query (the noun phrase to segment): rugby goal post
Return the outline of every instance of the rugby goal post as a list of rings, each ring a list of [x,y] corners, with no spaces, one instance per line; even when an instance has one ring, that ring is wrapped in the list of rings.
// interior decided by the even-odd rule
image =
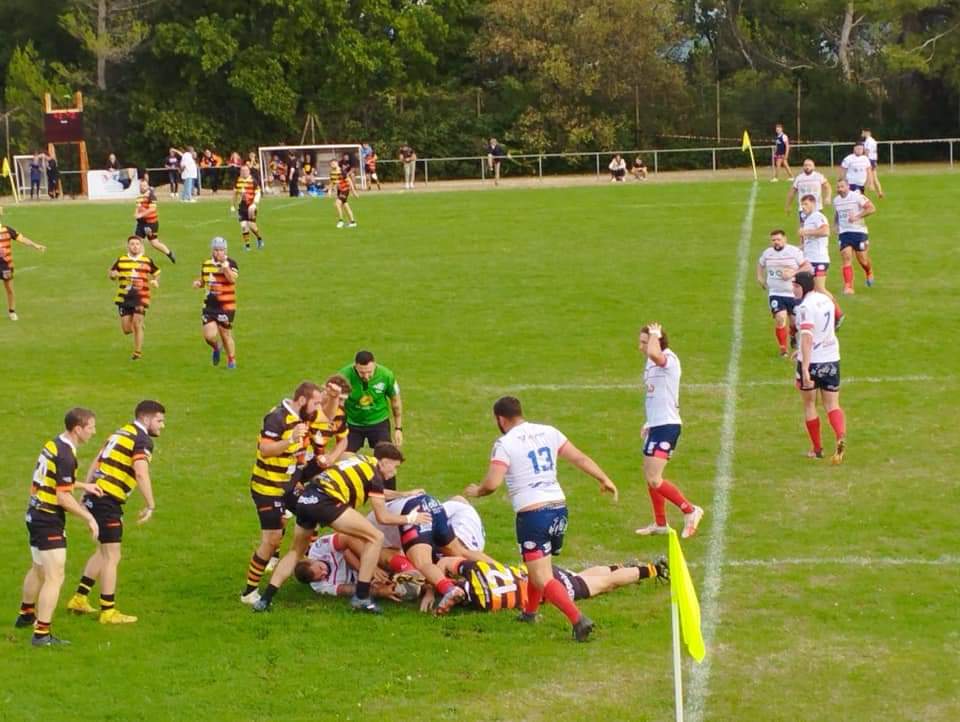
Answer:
[[[366,171],[361,159],[361,144],[329,144],[325,145],[291,145],[263,146],[258,148],[258,156],[264,193],[284,192],[275,185],[271,163],[275,160],[285,163],[291,152],[296,153],[301,163],[308,159],[314,168],[315,177],[325,182],[329,182],[329,165],[331,160],[339,160],[345,152],[350,154],[353,167],[357,169],[358,186],[362,189],[366,189]],[[285,188],[286,180],[280,183],[281,188]]]

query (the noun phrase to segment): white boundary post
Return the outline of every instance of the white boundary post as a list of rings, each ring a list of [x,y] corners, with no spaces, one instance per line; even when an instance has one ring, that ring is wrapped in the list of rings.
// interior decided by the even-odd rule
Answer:
[[[675,696],[675,716],[676,722],[683,722],[684,711],[683,702],[682,679],[681,653],[678,602],[672,601],[671,606],[673,653],[673,665]]]

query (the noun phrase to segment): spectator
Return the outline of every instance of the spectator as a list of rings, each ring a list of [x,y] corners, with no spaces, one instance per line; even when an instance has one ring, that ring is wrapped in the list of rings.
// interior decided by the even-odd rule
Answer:
[[[646,180],[648,173],[646,164],[642,157],[638,155],[634,162],[630,173],[638,180]]]
[[[499,184],[501,163],[506,154],[502,147],[498,142],[496,138],[490,137],[487,149],[487,160],[489,170],[493,173],[495,186]]]
[[[180,157],[181,178],[183,182],[183,186],[181,196],[181,200],[185,202],[196,202],[193,197],[194,187],[197,181],[198,175],[198,170],[195,155],[195,149],[191,146],[187,146],[185,151],[180,153]]]
[[[300,192],[299,185],[300,179],[301,165],[300,160],[297,154],[294,150],[290,150],[288,154],[286,165],[286,176],[288,187],[289,197],[300,197]]]
[[[30,198],[40,198],[40,187],[42,176],[43,166],[42,153],[38,152],[34,154],[33,158],[30,162]]]
[[[227,164],[227,188],[234,189],[239,174],[240,168],[243,164],[242,158],[239,152],[234,151],[230,153]],[[251,167],[251,176],[253,171]]]
[[[404,182],[405,189],[414,189],[415,179],[417,154],[408,144],[404,144],[400,149],[399,156],[403,164]]]
[[[120,165],[116,155],[111,152],[108,156],[106,166],[106,170],[116,173],[118,173],[120,169]]]
[[[304,159],[303,168],[303,180],[307,194],[313,196],[317,195],[316,176],[316,170],[313,164],[313,158],[311,154],[306,154]]]
[[[349,152],[343,152],[339,161],[339,165],[341,173],[344,177],[351,176],[354,172],[354,165],[353,160]]]
[[[179,184],[179,176],[180,160],[176,150],[171,147],[164,164],[168,174],[168,180],[170,191],[170,197],[175,199]]]
[[[286,175],[286,167],[280,155],[274,153],[269,164],[270,184],[271,190],[275,184],[282,187],[285,181]]]
[[[46,166],[48,193],[49,199],[55,199],[59,198],[61,194],[60,181],[60,173],[58,167],[58,163],[55,155],[51,154],[46,161]]]
[[[215,195],[219,190],[221,179],[221,173],[220,168],[223,164],[222,157],[217,154],[211,149],[207,147],[204,151],[200,161],[200,167],[205,170],[212,191]]]
[[[626,164],[620,153],[615,154],[608,167],[611,173],[611,182],[623,182],[626,174]]]
[[[248,154],[246,164],[250,168],[251,174],[256,184],[262,188],[263,186],[260,166],[258,157],[256,152],[250,151]]]

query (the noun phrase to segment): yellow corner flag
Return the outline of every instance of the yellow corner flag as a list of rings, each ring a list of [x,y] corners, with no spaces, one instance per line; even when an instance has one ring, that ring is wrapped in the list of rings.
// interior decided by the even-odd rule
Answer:
[[[742,152],[749,152],[754,176],[755,181],[758,179],[756,164],[751,141],[747,130],[744,130],[742,138],[742,143],[741,148]]]
[[[10,177],[10,167],[8,159],[4,156],[2,164],[2,170],[0,170],[0,177]]]
[[[678,607],[683,639],[691,656],[698,662],[702,661],[705,655],[705,647],[701,629],[700,608],[697,596],[682,551],[676,531],[671,529],[669,533],[669,562],[671,593],[672,602]],[[749,142],[745,132],[745,143]]]

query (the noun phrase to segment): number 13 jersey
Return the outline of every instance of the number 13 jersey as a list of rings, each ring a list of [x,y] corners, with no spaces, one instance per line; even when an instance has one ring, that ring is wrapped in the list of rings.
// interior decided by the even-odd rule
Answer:
[[[566,436],[555,427],[523,421],[499,438],[494,444],[491,461],[507,468],[505,477],[509,496],[515,512],[531,506],[552,502],[562,502],[566,499],[557,479],[556,462],[560,450],[567,442]]]

